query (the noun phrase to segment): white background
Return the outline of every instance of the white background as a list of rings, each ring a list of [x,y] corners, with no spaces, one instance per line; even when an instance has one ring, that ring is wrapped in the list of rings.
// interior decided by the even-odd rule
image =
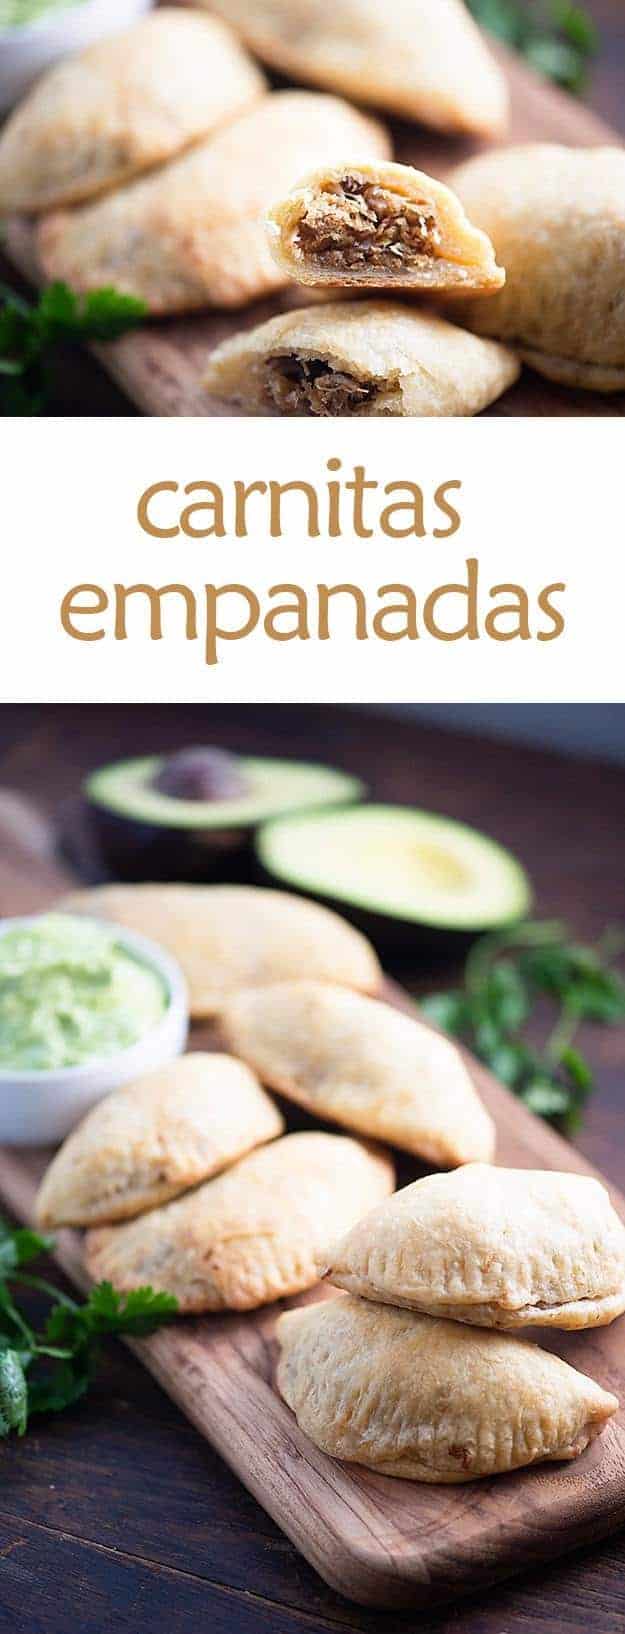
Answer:
[[[625,570],[623,507],[624,422],[616,419],[478,420],[312,421],[174,419],[5,421],[2,434],[2,580],[0,592],[0,695],[4,700],[441,701],[625,700],[623,649]],[[333,640],[273,643],[260,628],[249,639],[224,644],[218,665],[205,666],[202,641],[185,641],[180,607],[164,610],[165,640],[150,643],[144,605],[129,616],[129,641],[74,642],[61,629],[58,606],[73,583],[185,582],[202,597],[204,583],[247,582],[268,607],[267,588],[286,579],[306,586],[350,580],[369,592],[372,613],[377,609],[376,587],[393,580],[411,583],[420,596],[460,574],[467,556],[478,556],[483,585],[516,579],[532,593],[553,580],[565,580],[566,632],[553,642],[436,641],[425,634],[416,642],[354,641],[352,617],[332,615]],[[280,541],[261,531],[247,540],[153,540],[139,530],[135,508],[143,488],[158,480],[217,481],[226,491],[234,479],[308,480],[323,488],[328,457],[341,457],[345,477],[358,462],[379,482],[411,480],[431,494],[444,480],[461,479],[463,527],[451,540],[308,540],[297,527]]]

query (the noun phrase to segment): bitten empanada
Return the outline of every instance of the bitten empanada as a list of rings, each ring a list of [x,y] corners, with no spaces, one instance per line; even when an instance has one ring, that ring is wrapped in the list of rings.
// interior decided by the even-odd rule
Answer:
[[[506,81],[462,0],[371,0],[203,0],[210,10],[224,16],[244,41],[269,66],[291,76],[448,132],[457,130],[486,135],[501,133],[507,121],[508,103]]]
[[[570,149],[562,146],[534,144],[475,157],[455,171],[451,181],[472,219],[487,233],[506,272],[506,286],[488,302],[471,302],[460,307],[460,320],[480,334],[500,337],[514,345],[528,364],[546,377],[566,385],[607,392],[625,389],[625,150],[618,148]]]
[[[200,11],[163,7],[132,26],[66,59],[45,73],[8,121],[0,138],[0,212],[37,212],[82,201],[124,183],[147,168],[168,159],[238,115],[263,95],[266,81],[229,29]]]
[[[381,1002],[321,982],[302,980],[241,992],[226,1005],[220,1017],[220,1026],[232,1050],[251,1065],[265,1083],[318,1116],[389,1142],[438,1164],[453,1166],[479,1158],[490,1159],[494,1149],[494,1128],[456,1046],[418,1020]]]
[[[284,1120],[251,1071],[242,1063],[224,1054],[190,1053],[99,1101],[66,1140],[46,1172],[37,1197],[36,1216],[43,1227],[88,1226],[130,1218],[164,1202],[222,1170],[258,1145],[271,1140],[283,1133]]]
[[[86,1241],[86,1265],[94,1280],[109,1279],[118,1290],[127,1291],[147,1283],[176,1295],[182,1313],[229,1309],[247,1310],[307,1289],[317,1281],[316,1259],[337,1229],[345,1229],[394,1187],[394,1170],[389,1157],[347,1137],[308,1132],[289,1135],[252,1153],[226,1172],[187,1195],[130,1223],[89,1232]]]
[[[510,1336],[482,1331],[342,1295],[332,1300],[283,1314],[276,1323],[281,1352],[277,1375],[278,1388],[305,1433],[322,1450],[336,1458],[361,1464],[379,1473],[430,1483],[454,1484],[506,1472],[543,1461],[570,1460],[582,1453],[618,1408],[618,1399],[556,1356]]]
[[[469,221],[458,199],[446,185],[409,166],[379,162],[364,164],[327,166],[306,177],[288,194],[274,204],[268,215],[269,243],[278,265],[288,276],[303,285],[369,289],[446,296],[491,293],[505,283],[505,271],[497,265],[489,238]]]
[[[485,342],[437,316],[396,303],[370,300],[321,304],[284,313],[223,343],[213,353],[202,383],[213,397],[238,406],[247,414],[301,416],[461,416],[481,412],[517,379],[520,367],[513,352],[493,342]]]
[[[382,978],[379,963],[369,942],[339,915],[307,899],[281,891],[245,886],[137,885],[110,885],[74,892],[59,905],[62,910],[86,913],[109,920],[160,942],[179,962],[188,983],[191,1015],[200,1019],[214,1015],[239,988],[282,981],[305,974],[368,992],[376,992]]]
[[[608,1324],[625,1309],[625,1228],[611,1205],[606,1189],[591,1177],[576,1174],[494,1168],[475,1163],[451,1174],[431,1175],[405,1188],[359,1223],[334,1248],[324,1270],[332,1283],[366,1298],[480,1326],[508,1329],[531,1325],[576,1329]]]
[[[313,93],[284,91],[267,96],[254,108],[180,158],[98,202],[70,212],[58,211],[44,218],[37,231],[37,255],[46,277],[63,279],[80,292],[112,283],[122,292],[143,300],[151,313],[159,314],[196,309],[208,305],[236,307],[280,288],[286,282],[269,251],[264,216],[272,201],[309,167],[328,162],[339,152],[351,157],[388,157],[389,141],[380,124],[335,98]]]

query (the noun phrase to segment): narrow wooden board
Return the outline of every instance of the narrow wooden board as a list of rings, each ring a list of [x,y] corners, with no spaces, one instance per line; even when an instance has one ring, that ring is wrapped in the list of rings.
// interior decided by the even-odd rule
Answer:
[[[543,1467],[461,1487],[429,1487],[384,1477],[328,1459],[308,1441],[273,1388],[275,1306],[258,1313],[181,1321],[130,1347],[327,1582],[354,1602],[380,1607],[433,1606],[608,1534],[625,1521],[625,1417],[622,1410],[584,1456],[571,1464]],[[574,1149],[532,1115],[473,1060],[470,1071],[497,1123],[499,1163],[594,1173]],[[69,876],[44,853],[24,849],[14,815],[4,822],[0,795],[0,914],[47,908],[69,883]],[[623,1321],[582,1335],[546,1335],[543,1341],[625,1400],[625,1353]],[[30,1221],[36,1185],[49,1153],[0,1149],[0,1192],[4,1205],[23,1221]],[[62,1231],[57,1238],[56,1259],[79,1286],[86,1286],[78,1232]],[[412,1003],[403,991],[389,982],[386,996],[402,1008]],[[191,1046],[211,1047],[210,1028],[196,1028]],[[402,1182],[416,1175],[416,1166],[402,1163]],[[611,1188],[613,1200],[625,1218],[625,1201]],[[166,1492],[162,1524],[167,1525]]]
[[[217,416],[229,412],[202,391],[200,381],[210,353],[219,342],[239,330],[250,327],[290,305],[295,297],[287,295],[234,313],[215,312],[151,323],[111,344],[92,348],[116,382],[146,414],[165,416]],[[553,141],[575,146],[620,145],[622,138],[583,104],[536,75],[516,55],[496,47],[510,84],[512,111],[506,142]],[[520,382],[486,412],[498,416],[541,416],[620,415],[625,413],[625,393],[612,395],[566,390],[525,369]],[[456,164],[488,144],[468,139],[442,137],[421,127],[391,121],[397,159],[444,178]],[[15,220],[9,223],[5,246],[18,268],[36,281],[37,275],[30,224]]]

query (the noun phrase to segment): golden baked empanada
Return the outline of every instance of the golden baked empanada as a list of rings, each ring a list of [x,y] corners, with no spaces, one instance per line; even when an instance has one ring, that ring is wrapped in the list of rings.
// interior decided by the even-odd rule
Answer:
[[[252,1153],[226,1172],[187,1195],[126,1224],[89,1232],[86,1241],[86,1265],[94,1280],[107,1279],[123,1292],[148,1283],[176,1295],[181,1312],[253,1308],[313,1286],[317,1279],[316,1257],[338,1228],[344,1230],[394,1187],[394,1170],[389,1157],[347,1137],[308,1132],[289,1135]]]
[[[317,1115],[386,1141],[441,1165],[453,1165],[493,1156],[494,1128],[456,1046],[418,1020],[379,1001],[310,979],[239,992],[225,1007],[220,1018],[220,1026],[232,1050],[251,1065],[268,1085]]]
[[[188,984],[191,1014],[195,1018],[206,1018],[216,1013],[231,995],[243,987],[280,981],[306,974],[368,992],[376,991],[382,978],[379,963],[369,942],[339,915],[311,901],[286,892],[246,886],[172,885],[110,885],[79,891],[62,900],[60,906],[64,911],[83,912],[106,919],[159,941],[179,962]]]
[[[302,285],[390,290],[448,296],[489,293],[502,287],[506,274],[496,263],[492,246],[484,233],[472,226],[456,196],[442,183],[408,166],[380,161],[349,166],[335,164],[313,172],[271,208],[268,218],[269,243],[279,268]]]
[[[272,201],[309,167],[329,161],[339,152],[351,157],[387,157],[391,146],[382,126],[338,99],[313,93],[284,91],[265,97],[256,107],[180,158],[98,202],[70,212],[55,212],[43,219],[37,232],[37,255],[46,277],[63,279],[82,292],[112,283],[121,291],[142,299],[153,314],[182,311],[209,305],[236,307],[281,287],[286,282],[269,251],[264,216]]]
[[[520,367],[513,352],[491,341],[487,343],[435,315],[394,302],[365,300],[323,304],[286,312],[221,344],[212,355],[203,382],[209,393],[249,414],[303,416],[462,416],[480,412],[517,379]]]
[[[470,160],[455,171],[452,181],[472,219],[489,235],[506,273],[506,286],[488,303],[463,304],[461,321],[481,334],[497,336],[514,344],[526,362],[545,376],[566,385],[608,392],[625,389],[625,151],[620,148],[571,149],[557,145],[537,144],[495,152]]]
[[[280,72],[445,131],[465,131],[488,135],[499,133],[507,122],[508,100],[505,80],[462,0],[373,0],[204,0],[210,10],[223,16],[262,60]]]
[[[251,1071],[242,1063],[224,1054],[190,1053],[99,1101],[63,1144],[46,1172],[37,1197],[36,1216],[44,1227],[95,1225],[126,1219],[158,1205],[220,1171],[257,1146],[283,1133],[284,1120]]]
[[[37,212],[81,201],[125,182],[142,171],[169,158],[239,114],[264,94],[265,80],[229,29],[200,11],[163,7],[132,26],[60,62],[43,75],[8,121],[0,138],[0,212]]]
[[[485,1327],[508,1328],[535,1325],[575,1329],[608,1324],[625,1309],[625,1228],[613,1209],[604,1186],[591,1177],[576,1174],[495,1168],[476,1163],[448,1175],[430,1175],[402,1190],[360,1222],[333,1249],[328,1263],[320,1267],[336,1285],[369,1299]]]
[[[498,1474],[543,1461],[569,1460],[582,1453],[618,1408],[618,1400],[558,1357],[508,1335],[482,1331],[346,1296],[283,1314],[276,1323],[281,1350],[277,1384],[301,1428],[320,1449],[334,1457],[364,1465],[380,1473],[431,1483],[453,1484]]]

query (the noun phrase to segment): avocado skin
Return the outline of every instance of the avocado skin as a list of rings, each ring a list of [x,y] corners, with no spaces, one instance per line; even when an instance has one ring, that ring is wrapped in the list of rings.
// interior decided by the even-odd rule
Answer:
[[[253,825],[223,829],[181,829],[148,823],[112,812],[101,806],[87,804],[87,818],[92,842],[107,873],[125,883],[155,882],[218,883],[251,883],[254,874]]]

